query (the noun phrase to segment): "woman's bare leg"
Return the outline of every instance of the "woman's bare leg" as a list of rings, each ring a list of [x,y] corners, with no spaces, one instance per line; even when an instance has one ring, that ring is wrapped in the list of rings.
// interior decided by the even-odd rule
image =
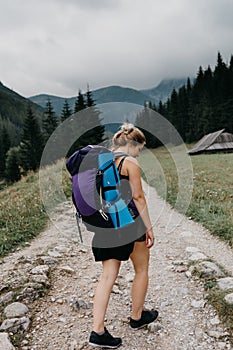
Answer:
[[[132,318],[136,320],[140,318],[142,311],[147,291],[148,285],[148,278],[149,256],[149,250],[146,246],[146,242],[135,242],[133,251],[130,256],[135,270],[135,275],[132,286]]]
[[[93,316],[93,330],[98,333],[104,331],[104,321],[107,308],[110,296],[111,291],[118,274],[121,262],[115,259],[111,259],[103,261],[103,272],[100,280],[97,286],[94,299]]]

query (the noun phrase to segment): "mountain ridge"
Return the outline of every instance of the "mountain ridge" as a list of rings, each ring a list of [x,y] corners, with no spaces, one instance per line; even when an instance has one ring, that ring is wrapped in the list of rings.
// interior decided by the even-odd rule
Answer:
[[[132,88],[128,87],[124,87],[117,85],[112,85],[96,89],[92,91],[93,98],[97,104],[112,102],[124,102],[133,103],[141,105],[144,105],[145,101],[149,101],[149,100],[153,103],[158,104],[160,100],[164,103],[169,96],[170,96],[173,89],[177,90],[187,82],[187,78],[181,78],[177,79],[165,79],[160,82],[157,86],[147,89],[143,89],[139,90]],[[69,97],[63,97],[54,95],[46,94],[39,94],[28,97],[30,100],[44,108],[48,99],[49,98],[54,108],[56,114],[60,116],[64,103],[64,101],[67,100],[69,104],[71,109],[73,109],[77,96]]]

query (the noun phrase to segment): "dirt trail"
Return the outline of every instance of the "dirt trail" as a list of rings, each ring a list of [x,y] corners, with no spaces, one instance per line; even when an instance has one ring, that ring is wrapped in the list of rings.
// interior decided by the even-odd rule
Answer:
[[[155,246],[151,249],[150,272],[150,283],[146,300],[146,308],[156,307],[160,314],[159,320],[146,329],[135,332],[128,327],[128,319],[131,301],[130,292],[133,270],[130,261],[122,263],[121,270],[112,294],[106,318],[106,326],[113,335],[121,336],[123,340],[122,349],[133,350],[149,349],[166,350],[197,350],[232,349],[227,339],[227,335],[218,318],[215,311],[205,300],[206,293],[201,282],[197,279],[188,275],[187,271],[191,247],[194,247],[209,258],[224,267],[233,276],[233,252],[227,245],[211,235],[200,225],[179,214],[161,199],[157,195],[152,188],[148,199],[152,220],[155,224],[155,231],[156,239]],[[48,256],[53,258],[57,261],[51,269],[51,286],[47,295],[29,305],[32,322],[22,347],[25,350],[63,350],[90,349],[87,342],[92,326],[92,302],[95,288],[101,272],[101,263],[94,263],[91,251],[88,245],[79,245],[78,240],[78,234],[74,217],[74,211],[71,203],[65,203],[62,207],[58,208],[48,228],[43,232],[27,247],[7,256],[0,266],[1,283],[6,282],[10,275],[16,275],[20,260],[25,259],[30,263],[40,256]],[[91,234],[83,234],[87,241],[91,239]]]

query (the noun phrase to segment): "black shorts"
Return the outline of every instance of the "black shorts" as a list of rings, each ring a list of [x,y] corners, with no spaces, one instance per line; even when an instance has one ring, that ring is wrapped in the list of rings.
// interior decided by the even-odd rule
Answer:
[[[99,213],[94,213],[91,217],[83,218],[88,230],[94,232],[94,236],[92,242],[92,249],[95,261],[102,261],[110,259],[116,259],[122,261],[128,260],[131,253],[132,253],[134,246],[134,242],[142,242],[146,240],[146,229],[141,217],[137,217],[135,222],[122,228],[118,229],[114,229],[111,219],[107,221],[103,219]]]

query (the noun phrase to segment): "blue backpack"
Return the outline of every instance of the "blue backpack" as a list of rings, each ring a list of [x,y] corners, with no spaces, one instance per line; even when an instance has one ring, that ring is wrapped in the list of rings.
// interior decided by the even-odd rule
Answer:
[[[79,217],[82,217],[84,222],[88,220],[89,217],[96,213],[102,216],[104,220],[112,222],[112,227],[116,229],[121,228],[134,222],[133,218],[124,199],[122,198],[120,189],[121,187],[119,173],[114,161],[115,157],[113,153],[110,150],[103,146],[89,145],[77,151],[67,159],[66,164],[67,169],[72,177],[72,199],[77,211],[77,222]],[[79,229],[80,237],[82,242],[80,227]]]

